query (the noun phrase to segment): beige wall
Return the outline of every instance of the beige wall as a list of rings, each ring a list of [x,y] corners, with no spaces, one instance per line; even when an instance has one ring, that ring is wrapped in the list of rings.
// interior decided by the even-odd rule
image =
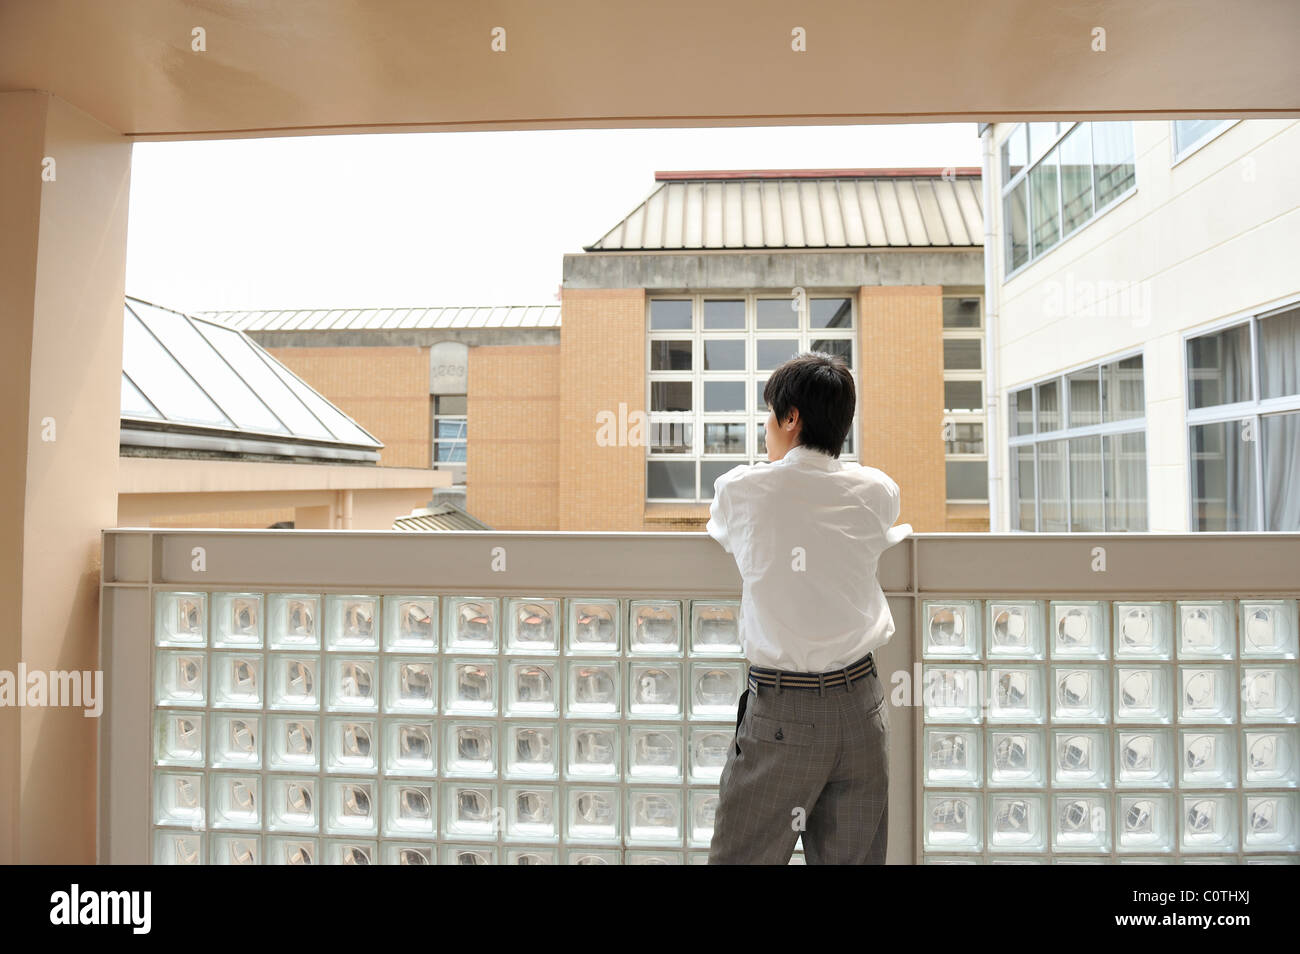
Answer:
[[[41,92],[0,93],[0,308],[5,336],[0,368],[0,393],[8,410],[0,437],[8,450],[0,466],[0,668],[14,673],[20,660],[31,670],[97,670],[100,531],[114,523],[116,506],[126,226],[131,153],[127,140],[66,103]],[[30,862],[92,863],[95,859],[96,722],[77,708],[5,708],[0,708],[0,863]],[[54,159],[54,181],[42,181],[43,158]]]

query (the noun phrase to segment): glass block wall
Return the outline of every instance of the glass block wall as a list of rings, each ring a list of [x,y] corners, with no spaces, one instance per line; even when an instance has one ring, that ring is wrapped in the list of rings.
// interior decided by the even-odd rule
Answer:
[[[923,599],[918,620],[923,689],[919,770],[921,777],[918,838],[924,863],[1295,863],[1300,849],[1300,745],[1296,599],[1162,599],[1158,600],[988,599]]]
[[[153,863],[282,864],[705,863],[719,783],[746,674],[738,633],[738,600],[513,596],[431,593],[237,591],[169,588],[153,590],[151,806],[149,821]]]

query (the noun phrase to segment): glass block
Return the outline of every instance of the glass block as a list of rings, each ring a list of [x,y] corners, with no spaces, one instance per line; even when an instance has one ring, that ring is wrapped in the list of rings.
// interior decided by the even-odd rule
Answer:
[[[269,708],[276,710],[318,710],[320,706],[320,657],[279,654],[272,654],[270,658],[271,674],[271,684]]]
[[[1151,857],[1125,856],[1118,859],[1118,864],[1125,865],[1170,865],[1176,863],[1172,857]],[[1177,863],[1187,863],[1182,860]]]
[[[1106,667],[1096,666],[1081,666],[1062,664],[1051,666],[1050,677],[1052,682],[1051,717],[1053,722],[1088,723],[1103,723],[1109,720],[1110,709]]]
[[[384,773],[388,775],[431,777],[437,774],[436,734],[433,721],[408,721],[389,718],[383,721],[384,735],[382,749]]]
[[[212,595],[212,646],[219,649],[261,649],[263,645],[263,599],[262,594],[218,592]]]
[[[696,601],[691,602],[691,653],[701,655],[740,655],[743,651],[739,627],[740,606],[739,601]]]
[[[925,722],[978,723],[982,721],[983,714],[979,689],[982,671],[974,667],[927,665],[923,666],[923,701]]]
[[[379,758],[379,739],[377,722],[372,719],[346,717],[325,719],[325,770],[332,773],[345,774],[372,774],[377,771]]]
[[[923,843],[925,851],[940,851],[973,852],[982,850],[982,795],[975,793],[938,793],[930,792],[925,795],[923,825]]]
[[[1245,723],[1295,723],[1297,719],[1297,702],[1300,697],[1297,687],[1299,672],[1294,664],[1272,666],[1246,665],[1241,666],[1241,721]]]
[[[682,650],[681,604],[676,601],[634,601],[630,605],[631,618],[628,651],[633,654],[680,654]]]
[[[987,605],[987,656],[994,658],[1043,659],[1045,650],[1044,628],[1043,623],[1044,601],[998,601],[990,600]]]
[[[693,719],[703,719],[735,721],[739,700],[746,682],[745,664],[741,662],[709,662],[691,661],[690,666],[690,688],[689,717]]]
[[[683,753],[683,734],[680,726],[660,726],[632,725],[627,727],[627,772],[629,780],[651,779],[657,781],[680,781],[682,777]]]
[[[926,854],[922,864],[941,865],[976,865],[981,864],[980,860],[976,858],[948,857],[936,856]]]
[[[1043,851],[1046,846],[1045,796],[1038,794],[998,792],[988,794],[988,847],[990,851]]]
[[[719,792],[711,790],[691,789],[688,798],[688,829],[687,834],[688,844],[706,848],[711,845],[719,799]]]
[[[560,601],[553,599],[509,599],[506,612],[508,622],[507,641],[507,652],[518,653],[557,653],[560,645]]]
[[[618,653],[620,648],[621,614],[618,599],[571,599],[567,601],[568,611],[567,648],[570,653],[603,655]]]
[[[558,865],[557,852],[554,848],[543,848],[536,846],[527,846],[529,847],[506,848],[506,865]]]
[[[1233,659],[1235,650],[1234,615],[1231,601],[1215,600],[1177,601],[1177,650],[1179,659]]]
[[[446,681],[444,692],[445,711],[449,713],[492,714],[497,711],[497,663],[493,660],[481,659],[452,658],[444,662]]]
[[[372,841],[338,840],[328,839],[324,842],[323,863],[327,865],[369,865],[376,864],[378,859],[378,846]]]
[[[619,865],[621,861],[621,852],[616,849],[571,848],[566,851],[566,864],[573,865]]]
[[[1280,856],[1270,855],[1253,855],[1245,858],[1244,864],[1295,865],[1300,864],[1300,855],[1284,855]]]
[[[180,826],[200,830],[205,826],[204,774],[196,772],[156,772],[154,776],[154,824],[162,826]]]
[[[720,728],[704,726],[694,726],[689,728],[689,781],[693,783],[704,783],[717,784],[725,764],[728,750],[734,739],[734,727]]]
[[[443,865],[495,865],[497,861],[497,848],[489,846],[466,846],[450,845],[443,848]]]
[[[381,863],[385,865],[436,865],[436,846],[428,845],[385,842],[381,847]]]
[[[375,781],[360,779],[325,779],[324,783],[325,795],[324,830],[326,834],[355,835],[376,835],[378,831],[378,806],[375,801],[377,793]]]
[[[1052,601],[1050,607],[1052,625],[1051,634],[1051,654],[1054,659],[1106,659],[1109,651],[1110,639],[1108,626],[1109,614],[1107,605],[1099,602],[1064,602]]]
[[[981,648],[980,619],[980,603],[974,600],[936,601],[923,601],[922,617],[924,622],[922,652],[923,658],[964,658],[979,659]]]
[[[1047,775],[1046,735],[1044,729],[988,729],[985,739],[988,786],[995,787],[1041,788],[1045,786]]]
[[[291,837],[268,837],[266,841],[266,863],[270,865],[312,865],[318,863],[320,856],[319,844],[316,839]]]
[[[1174,848],[1173,797],[1170,793],[1125,793],[1117,796],[1116,807],[1116,851],[1121,852],[1172,852]]]
[[[206,863],[203,850],[203,840],[200,834],[175,831],[156,831],[154,835],[154,844],[153,865],[202,865]]]
[[[1184,729],[1179,732],[1180,757],[1180,786],[1186,788],[1234,788],[1237,781],[1237,770],[1236,729]]]
[[[155,598],[154,645],[161,647],[197,648],[207,646],[207,597],[205,593],[195,592],[159,592]]]
[[[567,793],[567,810],[565,832],[567,840],[579,842],[617,842],[621,835],[618,789],[610,788],[587,788],[569,787]]]
[[[1108,731],[1103,729],[1071,729],[1052,731],[1052,786],[1062,788],[1105,788],[1110,782]]]
[[[619,775],[619,726],[612,724],[571,724],[567,726],[567,751],[566,776],[570,778],[589,779],[616,779]]]
[[[991,723],[1025,723],[1038,724],[1046,721],[1046,713],[1042,680],[1044,675],[1040,666],[993,665],[988,670],[988,705],[987,720]]]
[[[155,701],[158,706],[203,706],[206,702],[206,656],[201,653],[160,650],[155,653]]]
[[[329,675],[328,680],[327,708],[333,711],[354,711],[377,712],[379,707],[378,660],[374,657],[332,656],[328,658]]]
[[[396,657],[389,657],[384,660],[383,684],[385,700],[384,711],[406,715],[434,714],[437,708],[437,664],[431,660]]]
[[[452,652],[476,652],[495,653],[498,649],[498,600],[494,598],[447,597],[442,600],[445,611],[443,637],[446,650]]]
[[[1053,851],[1086,851],[1104,852],[1110,850],[1109,795],[1099,794],[1071,794],[1053,796],[1053,814],[1051,846]]]
[[[1208,792],[1181,795],[1180,847],[1183,852],[1235,852],[1237,845],[1237,817],[1239,809],[1238,795]]]
[[[296,650],[319,650],[321,646],[320,620],[321,600],[320,595],[272,593],[268,595],[268,641],[271,649]]]
[[[248,834],[214,834],[212,840],[211,865],[258,865],[262,863],[261,840],[259,836]]]
[[[559,778],[559,755],[556,745],[557,726],[552,723],[528,724],[507,724],[506,729],[507,746],[505,770],[507,777],[522,778]]]
[[[446,774],[454,776],[495,776],[497,772],[497,723],[452,721],[445,725],[444,770]]]
[[[665,843],[680,844],[684,836],[682,793],[680,789],[653,789],[631,788],[627,791],[628,844]]]
[[[629,678],[629,697],[628,714],[634,717],[669,718],[680,716],[682,712],[681,664],[673,662],[628,662]]]
[[[154,719],[154,761],[156,765],[203,767],[205,760],[204,714],[198,712],[156,711]]]
[[[267,830],[274,832],[319,831],[318,779],[303,777],[271,776],[267,782]]]
[[[559,836],[558,788],[551,786],[521,785],[507,785],[505,789],[506,811],[506,839],[514,841],[557,841]]]
[[[449,837],[471,839],[495,839],[502,828],[501,812],[498,807],[498,790],[496,786],[488,784],[458,783],[444,783],[443,792],[444,818],[443,833]]]
[[[613,661],[601,661],[565,660],[565,665],[568,673],[566,701],[567,713],[571,716],[587,717],[601,715],[615,716],[620,713],[619,664]]]
[[[1116,659],[1170,659],[1172,655],[1173,635],[1172,608],[1169,602],[1115,602],[1113,606],[1114,628],[1114,655]]]
[[[1300,785],[1300,730],[1293,728],[1258,728],[1243,730],[1243,784],[1252,787],[1294,788]]]
[[[384,649],[388,652],[399,653],[414,652],[433,655],[438,649],[438,636],[439,602],[437,596],[387,595],[382,598],[383,606],[382,636]]]
[[[1175,761],[1172,733],[1168,730],[1150,729],[1121,729],[1115,731],[1115,783],[1117,787],[1128,787],[1167,788],[1172,786]]]
[[[325,598],[326,622],[326,649],[332,651],[363,652],[376,652],[379,648],[380,600],[379,596],[329,594]]]
[[[1298,629],[1297,618],[1297,601],[1293,599],[1275,600],[1242,600],[1239,607],[1240,654],[1242,659],[1297,658]]]
[[[261,708],[263,693],[263,657],[259,654],[215,652],[210,655],[212,671],[212,706],[216,708]]]
[[[1156,665],[1118,665],[1114,668],[1115,684],[1115,722],[1125,724],[1171,724],[1173,720],[1173,695],[1171,675],[1168,667]]]
[[[269,719],[267,741],[267,766],[273,771],[313,772],[319,770],[320,764],[318,721],[314,718],[295,716],[274,716]]]
[[[218,768],[239,768],[253,770],[261,768],[262,738],[260,716],[240,713],[236,714],[213,714],[211,718],[211,766]]]
[[[1236,717],[1236,696],[1234,688],[1234,668],[1227,666],[1179,666],[1180,690],[1178,712],[1178,722],[1231,723]]]
[[[230,829],[255,830],[261,828],[261,799],[260,780],[257,775],[231,775],[222,773],[209,776],[210,790],[210,826],[215,829]]]
[[[629,850],[626,854],[626,865],[678,865],[683,864],[681,852],[641,850]]]
[[[1261,792],[1245,794],[1244,798],[1245,822],[1243,830],[1243,850],[1248,851],[1294,852],[1300,849],[1300,797],[1294,792]]]
[[[511,660],[507,665],[507,689],[506,714],[510,716],[527,716],[558,717],[560,710],[559,687],[556,676],[558,662],[551,660]]]
[[[926,785],[943,786],[978,787],[983,780],[981,741],[981,729],[974,727],[928,727],[924,728],[924,781]]]
[[[1041,857],[1037,858],[1030,856],[1000,856],[989,859],[989,865],[1019,865],[1048,864],[1048,859]]]
[[[384,834],[389,837],[414,838],[433,838],[436,833],[436,796],[433,782],[391,781],[382,782],[384,805],[382,814]]]

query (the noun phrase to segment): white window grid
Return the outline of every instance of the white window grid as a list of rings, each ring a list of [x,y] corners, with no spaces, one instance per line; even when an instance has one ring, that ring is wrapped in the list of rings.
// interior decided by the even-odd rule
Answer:
[[[978,324],[975,328],[943,328],[943,340],[972,340],[979,343],[979,368],[966,370],[950,370],[944,366],[944,381],[972,381],[981,384],[980,407],[973,409],[944,409],[944,420],[954,425],[972,425],[984,449],[982,453],[945,451],[945,461],[988,462],[988,449],[983,392],[985,373],[984,339],[985,335],[983,296],[979,294],[954,294],[944,294],[944,299],[963,299],[974,298],[979,301]],[[982,498],[967,499],[948,496],[948,502],[967,503],[987,503],[987,494]]]
[[[431,430],[431,465],[433,469],[449,470],[455,475],[456,483],[464,483],[466,476],[467,460],[457,461],[441,458],[439,454],[440,450],[447,451],[459,447],[463,452],[467,452],[467,413],[440,413],[439,408],[439,396],[435,396],[431,401],[431,415],[432,419]],[[439,437],[439,422],[450,422],[460,425],[460,436],[453,438]]]

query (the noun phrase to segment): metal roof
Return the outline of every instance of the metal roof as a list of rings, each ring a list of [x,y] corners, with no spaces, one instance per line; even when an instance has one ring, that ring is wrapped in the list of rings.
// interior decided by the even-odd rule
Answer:
[[[393,530],[420,532],[439,531],[460,531],[491,530],[490,527],[473,517],[465,510],[451,503],[441,502],[431,507],[418,510],[409,515],[394,519]]]
[[[122,445],[325,459],[376,461],[383,444],[247,336],[224,325],[165,308],[128,296],[125,303],[121,397]]]
[[[343,331],[414,329],[451,329],[560,327],[561,305],[549,305],[481,306],[414,308],[393,308],[239,311],[219,311],[197,312],[199,316],[242,331]]]
[[[953,169],[751,170],[728,172],[660,172],[655,192],[585,251],[934,247],[982,247],[983,230],[980,169],[966,167]]]

